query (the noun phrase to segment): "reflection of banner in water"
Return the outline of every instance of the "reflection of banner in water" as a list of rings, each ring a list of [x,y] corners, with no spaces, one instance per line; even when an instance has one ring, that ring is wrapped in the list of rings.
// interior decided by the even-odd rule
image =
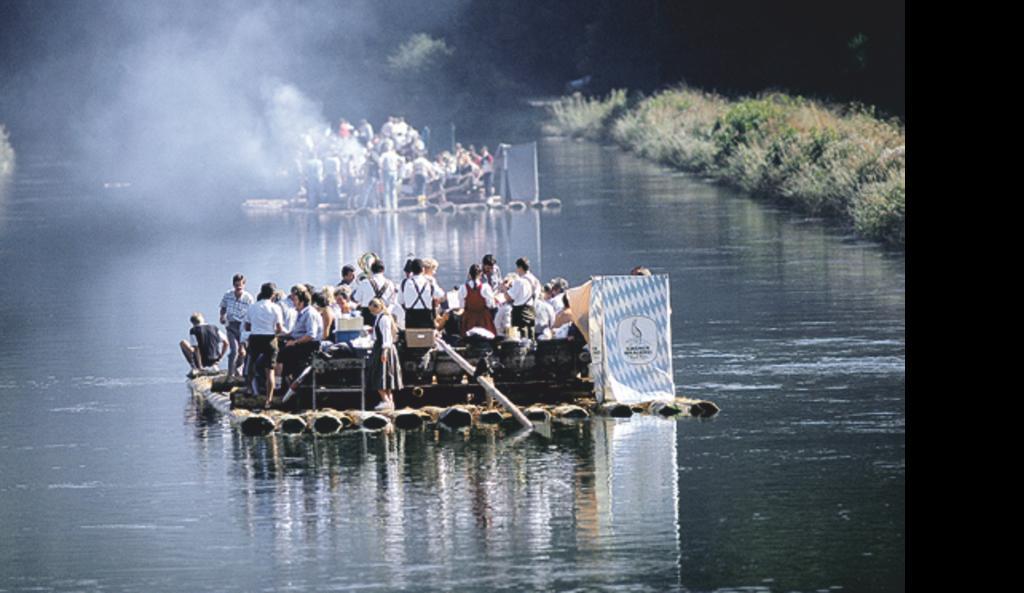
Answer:
[[[679,536],[679,496],[677,446],[677,423],[656,417],[635,416],[626,422],[592,420],[594,451],[594,477],[598,539],[605,546],[617,540],[642,540],[645,558],[655,560],[644,575],[636,575],[650,583],[679,580],[681,548]],[[638,570],[635,558],[620,561],[622,566],[615,566],[616,553],[612,558],[594,559],[607,571],[620,574],[630,574]]]
[[[595,393],[599,401],[612,400],[624,403],[636,403],[653,399],[670,400],[675,396],[671,347],[669,279],[667,275],[648,276],[597,276],[591,280],[588,323]]]

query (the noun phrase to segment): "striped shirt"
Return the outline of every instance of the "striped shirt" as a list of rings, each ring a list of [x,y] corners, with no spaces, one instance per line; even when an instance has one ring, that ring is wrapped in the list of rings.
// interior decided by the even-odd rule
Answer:
[[[243,291],[241,298],[236,298],[233,290],[229,290],[224,295],[220,303],[220,309],[226,310],[226,317],[228,322],[242,322],[246,320],[249,305],[255,303],[255,297],[247,291]]]

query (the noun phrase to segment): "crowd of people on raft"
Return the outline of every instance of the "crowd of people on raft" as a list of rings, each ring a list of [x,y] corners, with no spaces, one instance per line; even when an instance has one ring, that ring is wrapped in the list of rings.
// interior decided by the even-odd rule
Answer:
[[[421,204],[430,197],[437,203],[445,203],[448,192],[459,192],[477,199],[483,199],[492,195],[494,188],[495,158],[485,145],[478,151],[475,146],[464,147],[457,142],[451,150],[444,150],[431,158],[428,154],[429,128],[425,127],[422,133],[399,116],[390,116],[376,133],[373,126],[364,118],[354,125],[344,118],[340,120],[337,129],[311,129],[302,135],[295,161],[301,184],[299,193],[314,207],[322,203],[334,203],[350,209],[373,208],[396,211],[403,185],[411,186],[413,196]]]
[[[219,321],[223,328],[207,323],[200,312],[192,313],[189,340],[179,343],[182,351],[193,370],[213,370],[226,355],[228,376],[244,375],[247,392],[257,394],[257,372],[265,373],[266,408],[272,404],[277,376],[287,386],[297,379],[316,351],[327,350],[344,335],[339,330],[350,327],[369,328],[372,342],[368,386],[381,396],[380,409],[393,408],[393,393],[402,387],[402,374],[396,343],[405,329],[427,328],[441,332],[448,343],[455,344],[468,339],[575,339],[582,346],[585,340],[574,323],[567,291],[570,284],[563,278],[555,278],[543,285],[530,270],[530,262],[524,256],[515,261],[515,272],[503,276],[494,256],[487,253],[478,264],[470,265],[465,281],[457,289],[457,297],[442,289],[436,278],[439,263],[431,257],[406,260],[401,281],[397,283],[388,278],[383,260],[373,258],[367,273],[357,276],[356,266],[346,264],[341,270],[341,280],[335,285],[294,284],[287,294],[270,281],[262,284],[256,297],[246,290],[246,278],[241,273],[232,277],[233,288],[224,294],[219,305]],[[635,275],[651,275],[648,269],[639,266],[630,272]]]

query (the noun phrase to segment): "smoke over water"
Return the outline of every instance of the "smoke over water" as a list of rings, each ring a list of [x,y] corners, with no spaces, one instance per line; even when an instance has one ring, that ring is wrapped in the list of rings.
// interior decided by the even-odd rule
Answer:
[[[86,109],[79,146],[85,154],[101,157],[97,165],[110,175],[141,185],[168,185],[200,194],[240,184],[263,186],[288,164],[299,135],[313,126],[322,129],[329,125],[320,103],[306,96],[288,76],[303,77],[305,65],[286,58],[287,42],[296,32],[279,26],[284,20],[275,5],[243,9],[237,13],[208,15],[213,19],[187,18],[182,22],[168,14],[147,14],[131,21],[135,36],[134,44],[119,55],[120,79],[115,91]]]
[[[164,189],[174,192],[174,208],[233,203],[250,188],[295,188],[281,181],[281,171],[291,165],[299,135],[311,128],[335,127],[339,116],[355,121],[364,116],[377,124],[397,102],[381,81],[385,56],[412,32],[452,19],[463,3],[451,0],[395,18],[395,11],[367,0],[286,2],[160,2],[152,0],[125,2],[39,2],[5,3],[0,48],[9,59],[0,68],[0,119],[12,129],[12,144],[31,143],[77,160],[97,180],[130,183],[133,189]]]

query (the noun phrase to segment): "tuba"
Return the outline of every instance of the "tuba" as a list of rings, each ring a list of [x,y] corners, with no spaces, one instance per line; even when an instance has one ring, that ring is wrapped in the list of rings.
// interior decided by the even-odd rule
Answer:
[[[375,260],[381,259],[374,252],[366,252],[358,259],[357,263],[359,267],[367,276],[371,276],[371,266]]]

